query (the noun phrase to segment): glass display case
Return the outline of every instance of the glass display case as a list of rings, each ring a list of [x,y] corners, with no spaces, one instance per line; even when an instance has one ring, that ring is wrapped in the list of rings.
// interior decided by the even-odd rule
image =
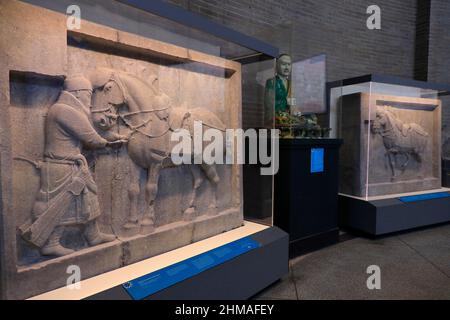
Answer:
[[[341,152],[340,193],[365,198],[440,189],[442,185],[441,178],[441,140],[442,128],[440,95],[445,94],[446,89],[437,85],[412,81],[396,82],[390,83],[378,82],[373,78],[366,82],[361,79],[356,83],[350,84],[343,83],[331,89],[331,107],[333,111],[333,124],[339,137],[345,140]]]
[[[306,59],[296,61],[288,54],[283,54],[278,57],[275,70],[275,76],[265,78],[265,98],[268,102],[267,111],[268,121],[274,120],[275,127],[279,129],[281,138],[328,138],[329,134],[326,98],[326,55],[322,54]],[[274,106],[275,107],[272,111],[269,106]]]
[[[306,252],[318,249],[337,242],[339,235],[337,223],[338,207],[337,199],[339,150],[342,140],[329,138],[328,111],[326,100],[326,56],[321,54],[305,59],[300,59],[287,54],[281,54],[276,61],[275,75],[264,77],[262,83],[265,83],[264,97],[267,102],[265,108],[268,121],[272,121],[275,128],[279,130],[279,165],[274,181],[273,219],[275,225],[290,234],[290,256],[294,257]]]
[[[264,43],[185,12],[155,0],[137,8],[134,1],[49,1],[29,0],[4,3],[0,11],[0,43],[2,57],[0,105],[6,110],[1,121],[1,179],[2,209],[0,218],[1,296],[8,298],[27,298],[66,285],[67,266],[74,265],[81,269],[83,280],[243,226],[249,226],[245,221],[243,185],[253,181],[242,181],[241,128],[265,127],[252,121],[253,112],[263,117],[261,89],[254,74],[273,67],[277,49]],[[255,199],[268,208],[264,214],[265,222],[271,226],[273,176],[269,176],[263,183],[267,192]]]
[[[450,190],[442,186],[442,106],[441,97],[449,92],[449,86],[401,78],[375,75],[368,75],[329,83],[330,122],[333,132],[344,141],[340,154],[340,199],[341,223],[346,226],[377,235],[442,222],[449,220]],[[433,207],[430,213],[425,206]]]

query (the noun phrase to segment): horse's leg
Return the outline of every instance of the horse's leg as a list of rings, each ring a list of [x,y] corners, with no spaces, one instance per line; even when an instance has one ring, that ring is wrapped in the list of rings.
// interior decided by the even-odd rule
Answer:
[[[197,196],[197,191],[201,184],[202,184],[203,180],[202,176],[197,165],[189,165],[193,180],[193,189],[190,195],[189,204],[188,208],[184,211],[183,215],[183,219],[186,221],[190,221],[194,219],[195,213],[195,209],[194,202]]]
[[[405,152],[404,154],[406,158],[406,161],[402,164],[401,169],[402,167],[402,172],[404,172],[405,171],[407,166],[408,166],[410,160],[410,156],[409,156],[408,152]]]
[[[142,225],[146,227],[153,227],[155,214],[154,208],[155,200],[157,195],[158,189],[158,182],[161,166],[162,165],[159,161],[151,164],[148,170],[148,175],[145,188],[146,203],[148,207],[147,207],[142,220]]]
[[[385,170],[388,170],[388,164],[390,160],[389,159],[389,152],[386,152],[385,155],[384,162],[384,166]]]
[[[391,152],[388,151],[388,154],[389,160],[392,176],[391,175],[391,180],[392,182],[396,180],[395,167],[395,154]]]
[[[128,195],[130,203],[130,210],[129,215],[127,221],[124,225],[124,228],[129,229],[135,228],[139,226],[138,217],[138,200],[140,192],[140,174],[139,169],[134,163],[130,163],[130,183],[128,187]]]
[[[415,155],[415,158],[418,163],[420,167],[419,171],[418,172],[417,178],[419,179],[423,179],[422,162],[422,154],[419,152],[414,153],[412,154]]]
[[[203,170],[209,181],[210,181],[213,188],[213,198],[209,206],[209,210],[211,215],[217,214],[217,186],[220,181],[220,178],[217,172],[215,165],[202,164],[201,166]]]

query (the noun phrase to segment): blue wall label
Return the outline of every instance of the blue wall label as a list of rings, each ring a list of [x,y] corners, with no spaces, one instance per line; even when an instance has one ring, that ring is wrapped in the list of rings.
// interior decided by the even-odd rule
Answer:
[[[312,148],[311,151],[311,173],[316,173],[323,172],[324,170],[324,149],[322,148]]]
[[[450,193],[448,192],[440,192],[436,193],[432,193],[409,196],[406,196],[398,198],[401,201],[405,203],[406,203],[429,200],[450,197]]]
[[[177,283],[187,279],[232,259],[240,255],[260,247],[259,243],[250,237],[246,237],[230,243],[172,265],[122,284],[123,287],[134,300],[140,300]]]

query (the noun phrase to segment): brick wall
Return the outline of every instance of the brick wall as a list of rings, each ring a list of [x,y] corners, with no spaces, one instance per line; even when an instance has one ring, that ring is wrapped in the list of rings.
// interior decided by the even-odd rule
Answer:
[[[167,1],[204,16],[216,22],[273,44],[285,52],[291,53],[295,60],[307,58],[322,53],[327,53],[327,80],[331,81],[371,73],[385,74],[438,82],[450,83],[450,1],[446,0],[300,0],[293,1],[289,0],[167,0]],[[368,30],[366,26],[366,8],[374,3],[381,8],[381,30]],[[443,100],[444,141],[450,137],[450,97]]]
[[[428,81],[446,83],[450,84],[450,1],[446,0],[431,0],[430,17],[429,49],[428,54]],[[450,96],[442,98],[443,110],[443,153],[446,158],[450,159]]]
[[[329,81],[370,73],[378,73],[408,77],[414,77],[415,39],[417,0],[328,0],[324,1],[308,0],[296,1],[277,0],[167,0],[224,25],[271,43],[292,54],[295,59],[307,58],[325,52],[328,60],[328,77]],[[381,7],[382,25],[381,30],[368,30],[366,26],[366,8],[372,4],[377,4]]]

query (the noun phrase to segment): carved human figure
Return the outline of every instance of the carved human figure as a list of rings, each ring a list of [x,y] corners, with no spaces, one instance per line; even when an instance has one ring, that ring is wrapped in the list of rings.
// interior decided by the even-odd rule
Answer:
[[[66,226],[76,225],[83,226],[86,239],[90,246],[96,245],[114,240],[116,236],[100,232],[97,220],[101,213],[97,196],[97,187],[90,173],[86,159],[81,152],[82,147],[91,148],[101,148],[115,145],[121,141],[109,141],[100,136],[93,127],[90,120],[90,108],[92,92],[92,86],[89,80],[81,76],[74,76],[65,80],[64,89],[61,93],[57,102],[49,108],[45,125],[45,141],[44,160],[38,162],[36,166],[40,169],[41,183],[32,212],[32,219],[19,228],[22,237],[35,246],[39,247],[42,255],[63,256],[74,252],[74,250],[63,247],[60,241]]]

